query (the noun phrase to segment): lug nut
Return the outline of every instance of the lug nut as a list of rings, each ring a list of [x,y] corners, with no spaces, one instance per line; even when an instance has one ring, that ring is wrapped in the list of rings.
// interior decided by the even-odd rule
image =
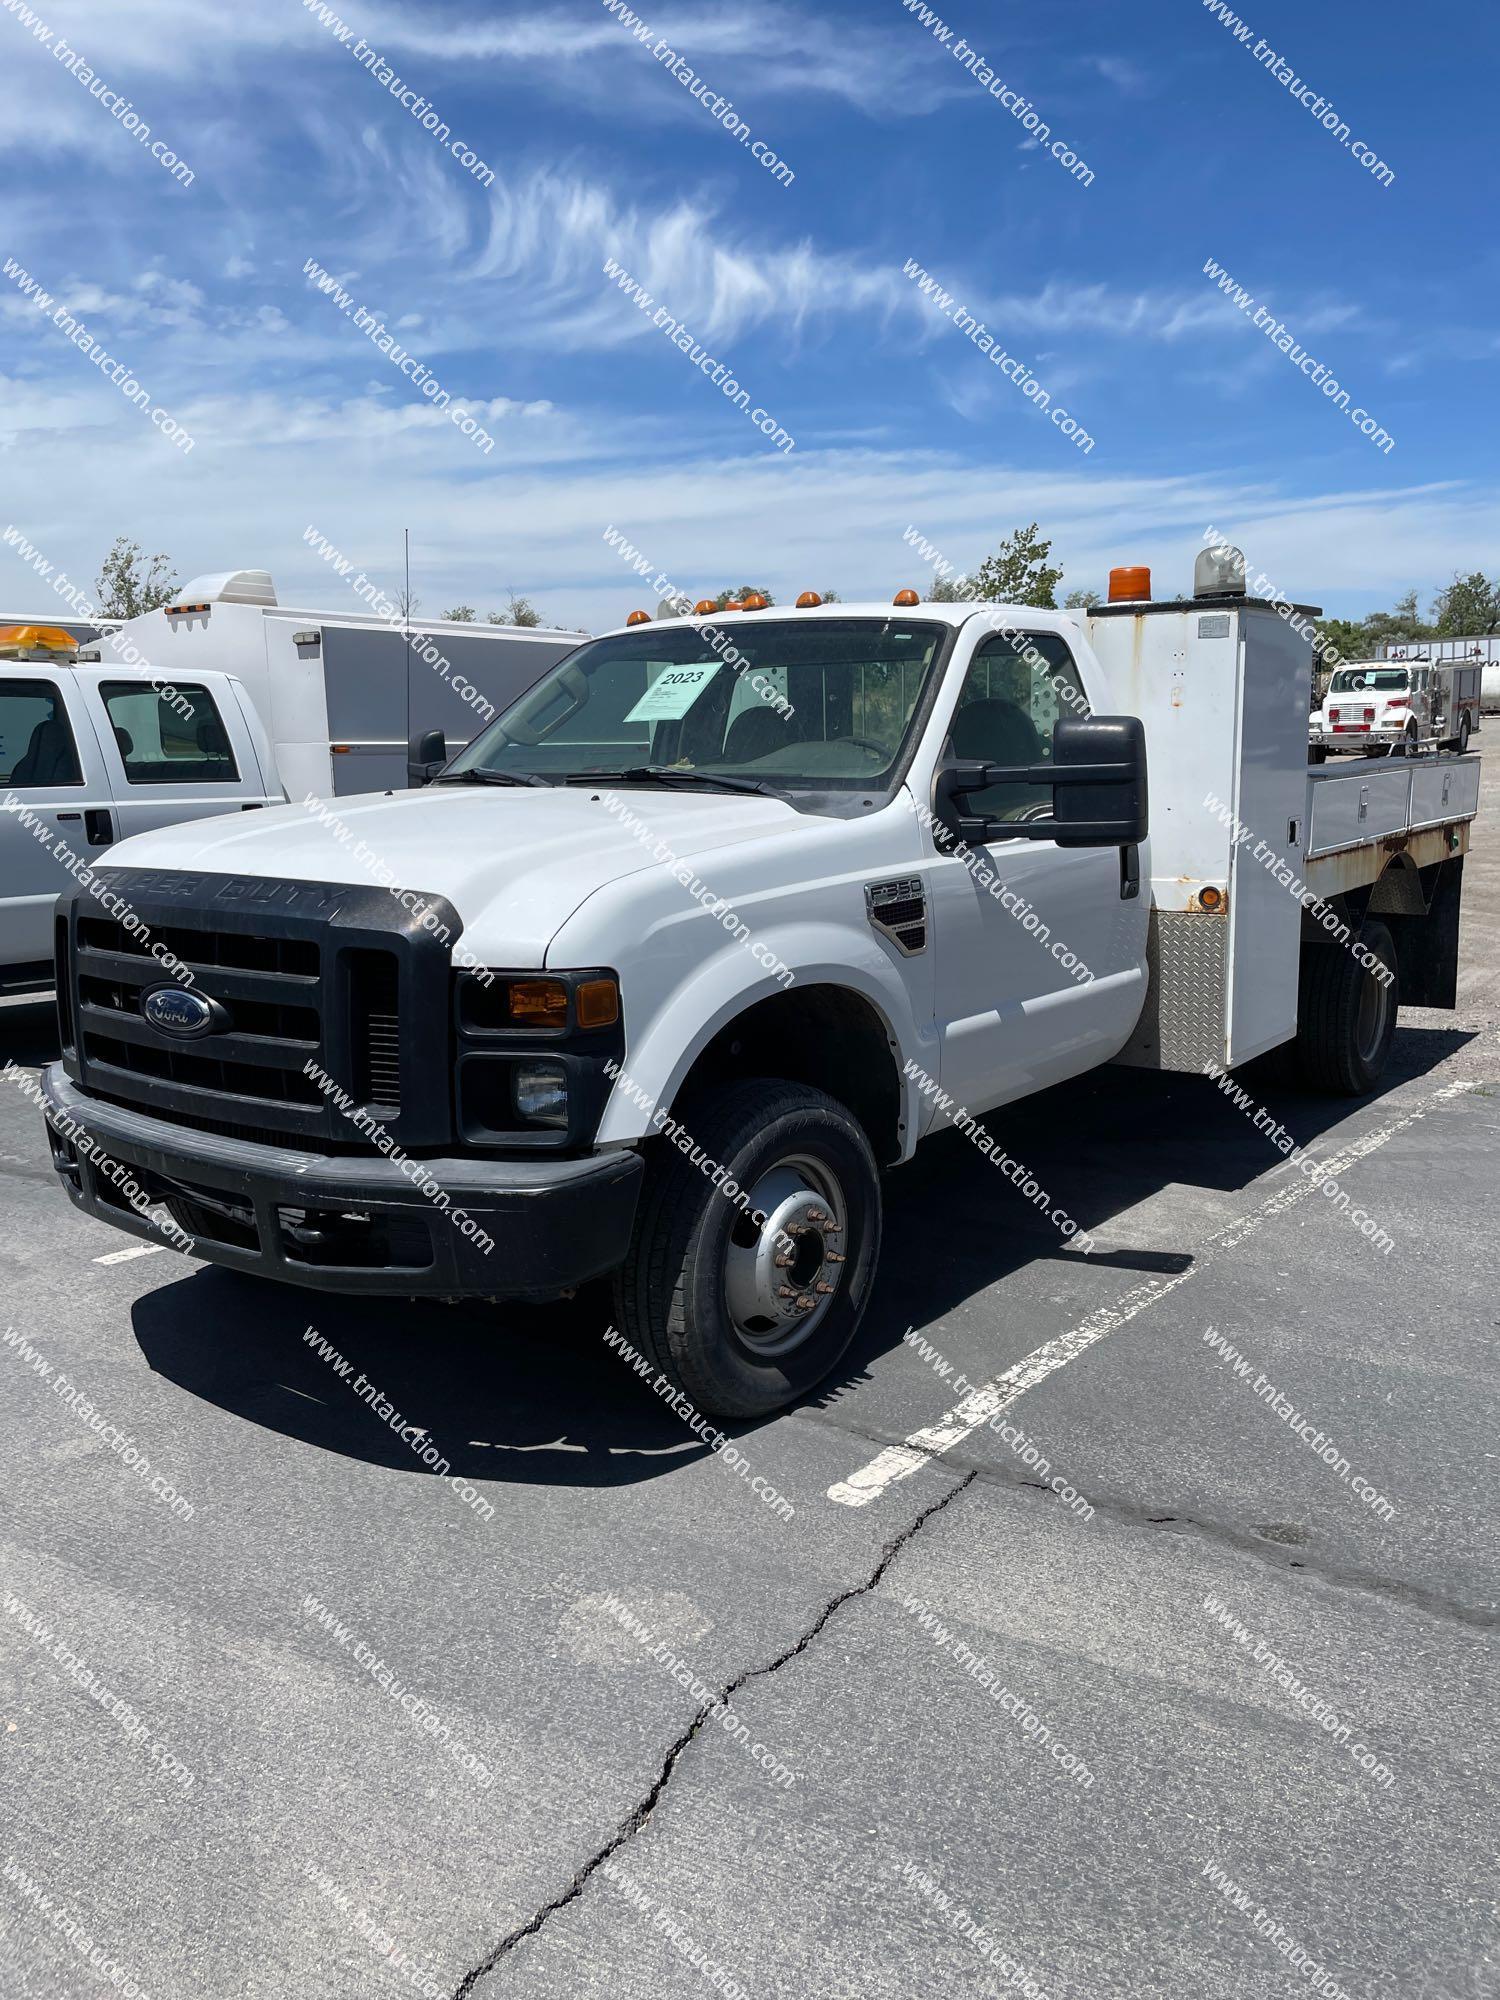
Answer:
[[[834,1292],[835,1288],[834,1284],[827,1281],[819,1280],[815,1287],[816,1292],[821,1295],[830,1295]]]
[[[847,1260],[845,1254],[832,1250],[826,1250],[824,1261],[831,1264],[841,1264]]]
[[[814,1310],[815,1300],[810,1296],[805,1294],[797,1300],[797,1311],[802,1312],[808,1312]]]
[[[796,1287],[784,1284],[778,1287],[778,1297],[792,1299],[799,1297]]]

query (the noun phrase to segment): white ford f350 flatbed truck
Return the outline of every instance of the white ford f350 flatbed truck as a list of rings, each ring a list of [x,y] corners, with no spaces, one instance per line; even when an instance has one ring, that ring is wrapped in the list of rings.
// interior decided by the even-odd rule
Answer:
[[[881,1241],[881,1181],[929,1132],[1112,1061],[1200,1072],[1289,1044],[1312,1086],[1357,1094],[1375,1084],[1402,1004],[1454,1006],[1463,861],[1479,791],[1475,755],[1310,770],[1306,730],[1310,652],[1282,605],[1248,599],[1201,557],[1195,597],[1155,602],[1140,572],[1117,572],[1125,598],[1084,614],[974,604],[764,605],[631,625],[578,647],[449,763],[434,732],[411,747],[417,790],[280,809],[139,835],[113,850],[100,874],[192,975],[187,988],[85,890],[59,908],[62,1059],[43,1078],[55,1166],[74,1205],[137,1235],[164,1238],[164,1213],[203,1259],[332,1292],[545,1299],[610,1274],[620,1328],[703,1409],[740,1418],[777,1408],[822,1380],[850,1344],[872,1292]]]

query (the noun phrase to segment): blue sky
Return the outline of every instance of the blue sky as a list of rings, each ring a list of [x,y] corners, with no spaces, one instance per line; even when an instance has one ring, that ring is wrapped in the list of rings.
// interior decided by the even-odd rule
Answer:
[[[392,585],[408,525],[423,610],[526,592],[555,621],[604,629],[642,595],[603,533],[613,524],[694,596],[742,580],[881,596],[924,576],[901,537],[910,523],[962,568],[1033,517],[1053,536],[1070,585],[1101,587],[1110,562],[1151,561],[1161,588],[1183,584],[1205,526],[1231,534],[1287,595],[1351,614],[1500,561],[1493,422],[1500,329],[1493,76],[1500,32],[1490,10],[1382,5],[1244,0],[1243,17],[1396,173],[1383,187],[1198,0],[997,10],[958,0],[936,10],[1093,170],[1082,185],[900,0],[644,5],[645,45],[602,0],[496,6],[338,3],[338,13],[495,173],[487,188],[298,0],[209,9],[183,0],[41,0],[4,0],[5,148],[0,247],[87,326],[195,442],[178,451],[17,288],[0,278],[0,511],[70,575],[91,581],[115,533],[169,552],[182,576],[239,565],[271,568],[283,601],[335,609],[345,588],[303,545],[307,525]],[[313,258],[383,322],[496,441],[484,455],[303,274]],[[631,273],[796,441],[780,453],[603,273],[607,256]],[[971,311],[1096,441],[1085,455],[902,272],[912,259]],[[1384,454],[1203,273],[1212,257],[1395,438]],[[796,174],[785,186],[651,55],[660,35]],[[185,187],[49,51],[61,36],[194,172]],[[31,611],[48,602],[5,549],[4,602]]]

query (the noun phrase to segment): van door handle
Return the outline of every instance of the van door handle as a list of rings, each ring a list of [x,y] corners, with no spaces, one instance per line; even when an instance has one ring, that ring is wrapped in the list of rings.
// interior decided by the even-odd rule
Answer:
[[[85,810],[85,833],[89,844],[104,845],[113,843],[115,838],[111,814],[107,809],[95,808]]]
[[[1122,900],[1133,900],[1139,898],[1140,892],[1139,845],[1132,843],[1120,847],[1120,896]]]

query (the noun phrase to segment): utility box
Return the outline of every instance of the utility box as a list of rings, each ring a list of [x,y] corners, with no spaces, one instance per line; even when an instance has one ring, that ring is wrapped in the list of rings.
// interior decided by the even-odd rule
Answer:
[[[1288,622],[1295,611],[1304,633],[1317,611],[1242,597],[1101,605],[1088,614],[1088,635],[1110,686],[1113,710],[1141,717],[1147,740],[1150,826],[1150,994],[1139,1028],[1118,1060],[1146,1067],[1201,1072],[1209,1061],[1231,1067],[1286,1041],[1296,1033],[1301,907],[1296,893],[1304,852],[1311,641]]]

